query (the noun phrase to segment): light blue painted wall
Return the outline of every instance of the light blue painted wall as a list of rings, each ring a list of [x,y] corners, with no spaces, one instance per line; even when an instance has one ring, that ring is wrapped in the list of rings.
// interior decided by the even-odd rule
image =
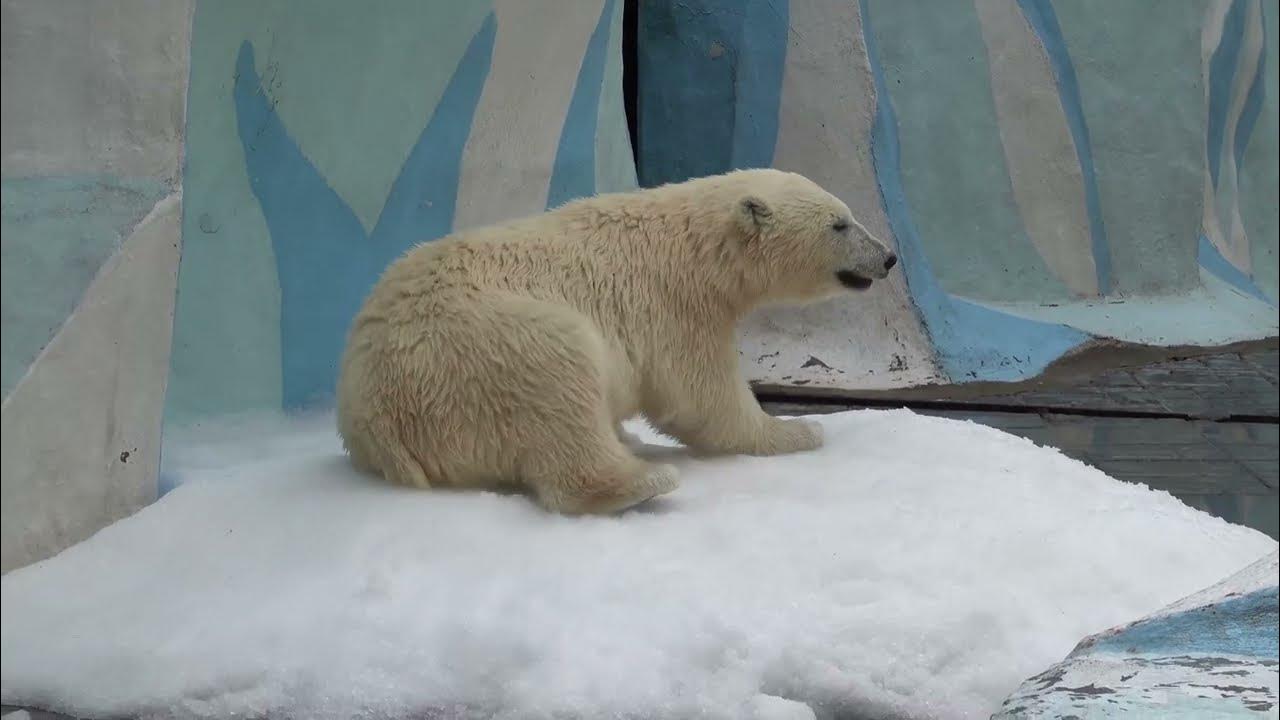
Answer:
[[[1060,280],[1052,275],[1027,238],[1016,207],[1004,161],[981,31],[973,3],[936,3],[925,0],[870,2],[879,63],[888,97],[894,108],[901,150],[900,167],[902,183],[911,206],[922,247],[931,259],[938,281],[947,292],[983,300],[1007,301],[1032,296],[1056,300],[1070,296]]]
[[[6,0],[0,7],[3,62],[3,122],[0,126],[0,266],[0,382],[3,392],[0,487],[3,513],[0,570],[8,570],[51,556],[156,498],[159,448],[178,254],[182,148],[191,8],[189,1]]]
[[[1255,91],[1259,96],[1256,120],[1246,138],[1237,140],[1240,156],[1240,182],[1241,212],[1246,231],[1250,238],[1276,238],[1280,230],[1280,208],[1277,204],[1278,170],[1276,158],[1280,151],[1280,128],[1277,123],[1280,73],[1280,58],[1277,50],[1280,45],[1280,31],[1277,26],[1280,15],[1280,3],[1273,0],[1260,4],[1264,18],[1265,46],[1262,61],[1262,77]],[[1277,275],[1280,264],[1276,242],[1251,242],[1252,275],[1257,285],[1274,302],[1278,299]]]
[[[1196,245],[1199,235],[1205,130],[1204,86],[1201,76],[1200,34],[1206,5],[1202,2],[1146,0],[1112,4],[1103,0],[1078,0],[1053,3],[1076,71],[1097,174],[1103,219],[1110,242],[1115,291],[1123,293],[1164,293],[1184,290],[1197,285]]]
[[[163,178],[129,178],[95,175],[7,178],[0,182],[3,195],[0,249],[2,316],[3,351],[0,356],[3,393],[6,397],[79,303],[95,275],[132,229],[171,188]]]
[[[832,97],[828,122],[837,122],[849,103],[877,108],[872,132],[849,131],[873,158],[878,184],[855,192],[877,195],[903,259],[903,271],[939,362],[949,381],[1010,380],[1034,376],[1056,359],[1096,337],[1177,344],[1206,344],[1276,335],[1276,81],[1274,0],[1232,0],[1223,37],[1204,49],[1201,39],[1218,6],[1198,0],[1137,0],[1133,2],[1012,0],[1000,11],[1020,14],[1047,68],[1027,70],[1020,93],[1055,98],[1070,142],[1063,153],[1044,158],[1044,178],[1022,172],[1019,183],[1047,182],[1047,174],[1077,178],[1082,193],[1080,260],[1058,265],[1095,272],[1099,297],[1078,297],[1079,278],[1061,278],[1030,239],[1009,167],[1009,137],[1035,136],[1034,118],[996,111],[988,39],[973,4],[869,0],[861,3],[862,39],[852,26],[837,42],[853,44],[853,54],[816,52],[794,31],[744,35],[739,24],[747,12],[712,0],[660,0],[642,5],[640,27],[640,178],[647,186],[738,166],[736,117],[744,112],[764,115],[761,105],[785,102],[782,93],[740,92],[740,67],[785,63],[789,85],[825,82],[835,74],[864,72],[858,61],[865,58],[878,90],[871,98]],[[1228,221],[1237,208],[1249,243],[1241,257],[1204,242],[1207,201]],[[1224,166],[1207,197],[1208,159],[1234,135],[1226,154],[1239,157],[1238,179]],[[788,159],[788,169],[831,177],[828,154]],[[1259,58],[1241,40],[1263,24],[1268,40]],[[1200,308],[1195,325],[1178,324],[1179,309],[1192,301]],[[1242,91],[1237,77],[1262,66],[1262,79]],[[785,22],[785,4],[771,3],[773,24]],[[1004,91],[1019,70],[1006,68]],[[866,198],[845,198],[851,206],[866,206]],[[1152,317],[1165,301],[1166,315]]]
[[[381,270],[409,246],[453,231],[464,155],[490,74],[503,15],[501,3],[400,1],[379,4],[374,10],[338,0],[324,0],[300,16],[290,2],[200,2],[194,19],[182,264],[167,419],[181,424],[212,414],[274,408],[296,409],[329,402],[348,324]],[[594,30],[576,55],[579,63],[556,71],[577,80],[567,107],[507,107],[507,112],[564,127],[545,179],[551,205],[583,194],[634,187],[635,180],[621,99],[621,2],[610,0],[593,10]],[[492,157],[492,172],[520,172],[536,180],[538,168],[522,168],[516,158]],[[554,12],[544,22],[556,26]]]

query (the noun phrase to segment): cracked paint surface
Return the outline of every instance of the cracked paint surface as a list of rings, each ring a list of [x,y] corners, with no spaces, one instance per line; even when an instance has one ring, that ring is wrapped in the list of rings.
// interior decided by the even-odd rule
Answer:
[[[1029,679],[1006,700],[994,718],[1050,718],[1127,716],[1177,718],[1275,716],[1279,707],[1280,663],[1277,658],[1277,574],[1280,554],[1275,551],[1225,580],[1142,620],[1086,638],[1064,661]]]

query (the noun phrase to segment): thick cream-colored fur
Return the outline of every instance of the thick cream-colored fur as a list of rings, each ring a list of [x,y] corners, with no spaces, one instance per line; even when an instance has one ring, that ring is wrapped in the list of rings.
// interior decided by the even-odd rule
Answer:
[[[887,274],[893,255],[853,219],[846,205],[801,175],[753,169],[645,190],[578,200],[541,216],[464,232],[415,247],[386,270],[355,319],[342,364],[337,396],[339,429],[354,464],[394,481],[422,487],[527,488],[549,510],[567,513],[611,513],[678,487],[674,468],[642,462],[620,437],[620,422],[637,414],[699,452],[771,455],[814,449],[823,442],[818,424],[778,419],[763,413],[739,372],[734,327],[751,308],[766,302],[805,302],[848,291],[836,274],[864,285]]]

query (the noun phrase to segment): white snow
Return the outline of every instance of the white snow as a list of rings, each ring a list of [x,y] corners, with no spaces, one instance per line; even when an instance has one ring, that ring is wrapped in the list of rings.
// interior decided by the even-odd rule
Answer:
[[[0,693],[2,700],[91,715],[346,717],[652,718],[987,717],[1023,679],[1062,659],[1082,637],[1137,618],[1223,578],[1276,549],[1269,537],[1190,509],[1163,492],[1118,482],[1061,454],[984,426],[893,411],[863,411],[823,417],[828,446],[816,453],[773,458],[689,459],[673,448],[648,448],[653,455],[671,455],[684,472],[680,491],[617,518],[569,518],[546,515],[523,497],[395,489],[351,471],[326,417],[197,434],[204,444],[165,458],[187,481],[160,501],[50,560],[3,576]]]

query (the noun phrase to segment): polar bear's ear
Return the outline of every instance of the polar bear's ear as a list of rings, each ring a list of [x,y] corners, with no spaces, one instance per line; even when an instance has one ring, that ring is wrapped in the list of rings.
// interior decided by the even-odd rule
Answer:
[[[745,230],[752,233],[761,229],[771,220],[772,211],[766,202],[760,197],[753,195],[749,195],[742,198],[739,202],[738,211],[739,219]]]

